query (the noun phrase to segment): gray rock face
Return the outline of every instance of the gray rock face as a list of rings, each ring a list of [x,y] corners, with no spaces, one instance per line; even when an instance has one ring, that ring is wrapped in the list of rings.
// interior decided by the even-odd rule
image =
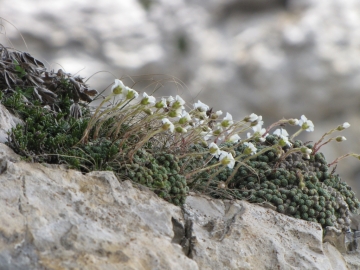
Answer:
[[[25,163],[4,144],[0,144],[0,269],[174,269],[358,269],[360,262],[358,253],[342,255],[334,246],[322,246],[322,229],[318,224],[291,218],[266,208],[240,201],[227,202],[194,195],[189,196],[183,210],[162,200],[149,190],[140,190],[133,187],[130,181],[119,182],[112,172],[94,172],[84,175],[77,171],[67,170],[63,166]]]
[[[171,218],[173,217],[182,222],[181,209],[167,203],[150,192],[142,192],[133,188],[130,182],[119,182],[112,172],[95,172],[85,175],[75,171],[64,170],[57,166],[46,166],[38,164],[28,164],[23,162],[13,163],[4,152],[9,152],[5,145],[1,145],[1,161],[7,160],[6,167],[0,176],[0,202],[2,210],[0,216],[0,269],[69,269],[73,268],[90,269],[198,269],[197,264],[183,254],[180,245],[172,243],[173,233]]]
[[[22,122],[20,119],[14,116],[1,104],[0,105],[0,143],[5,143],[7,140],[8,136],[7,132],[13,128],[18,124]]]

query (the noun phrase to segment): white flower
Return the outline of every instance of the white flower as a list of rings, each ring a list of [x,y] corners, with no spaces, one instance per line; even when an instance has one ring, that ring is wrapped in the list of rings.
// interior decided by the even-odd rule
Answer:
[[[287,137],[289,136],[288,132],[284,129],[280,128],[282,129],[276,129],[273,133],[274,135],[278,135],[280,137],[284,136]]]
[[[231,136],[230,137],[228,140],[228,142],[236,143],[241,139],[239,135],[237,134],[235,134]]]
[[[180,108],[176,109],[174,109],[173,111],[173,109],[168,112],[168,116],[173,118],[174,117],[180,117],[181,115],[182,109]]]
[[[206,112],[204,111],[202,112],[200,112],[195,116],[201,120],[204,120],[208,118]]]
[[[261,136],[262,136],[266,133],[266,129],[259,125],[257,125],[253,127],[252,128],[254,132],[254,135],[257,134]],[[267,134],[263,137],[265,137],[269,134]]]
[[[148,96],[144,91],[143,95],[143,99],[141,100],[141,104],[144,105],[155,105],[156,100],[155,97],[151,96]]]
[[[252,128],[254,132],[254,134],[252,135],[248,132],[247,135],[249,139],[251,136],[256,137],[260,142],[264,142],[266,137],[270,134],[266,133],[266,129],[259,125],[257,125],[253,127]]]
[[[244,121],[249,122],[253,122],[257,120],[258,119],[258,115],[257,115],[253,113],[249,116],[244,118]]]
[[[290,146],[293,144],[289,141],[288,137],[282,136],[281,137],[281,138],[279,142],[279,143],[282,147],[286,145]]]
[[[221,121],[221,126],[226,127],[228,127],[233,124],[233,122],[232,115],[228,113],[227,113],[222,122]]]
[[[215,120],[216,119],[221,115],[222,115],[223,112],[220,110],[218,111],[214,112],[216,113],[211,114],[211,119]]]
[[[256,148],[253,144],[254,143],[248,142],[244,142],[243,146],[244,144],[246,147],[243,152],[244,154],[248,155],[252,155],[256,154],[257,149]]]
[[[115,79],[115,82],[111,89],[111,90],[114,95],[118,95],[123,94],[121,95],[126,96],[127,92],[127,88],[126,87],[121,80],[117,79]]]
[[[223,133],[223,128],[220,126],[217,127],[217,128],[213,130],[213,134],[214,136],[218,136]]]
[[[250,126],[258,126],[262,127],[262,126],[264,122],[262,120],[262,116],[258,116],[258,118],[250,124],[252,125]]]
[[[351,126],[350,125],[348,122],[346,122],[344,123],[340,126],[338,126],[337,130],[340,131],[341,131]]]
[[[350,125],[348,122],[344,122],[346,123],[343,123],[342,127],[345,129],[351,126]]]
[[[167,118],[163,118],[162,121],[163,122],[162,129],[165,130],[171,130],[169,131],[173,132],[175,127],[174,126],[172,122],[168,119]]]
[[[203,103],[199,100],[198,101],[198,102],[194,104],[194,108],[197,110],[201,112],[207,112],[205,111],[209,110],[209,106]]]
[[[230,155],[232,154],[221,150],[220,152],[220,156],[219,158],[221,162],[222,165],[227,165],[231,170],[234,167],[235,163],[235,161],[232,155]]]
[[[173,103],[175,99],[171,96],[169,96],[166,100],[168,106],[169,106]]]
[[[293,145],[289,142],[288,137],[289,135],[287,131],[286,130],[281,128],[282,129],[276,129],[273,134],[279,136],[280,138],[279,145],[283,147],[286,145],[290,146]]]
[[[180,119],[179,120],[179,124],[182,124],[180,125],[184,124],[189,123],[187,122],[191,121],[191,117],[188,112],[184,111],[183,111]]]
[[[161,100],[156,103],[155,106],[157,109],[160,109],[165,107],[166,105],[167,107],[166,100],[165,98],[161,98]]]
[[[178,95],[176,95],[175,99],[176,100],[171,103],[171,107],[174,109],[179,109],[181,108],[182,110],[184,103],[185,105],[185,101]]]
[[[220,155],[220,150],[218,146],[218,145],[213,142],[211,143],[210,143],[208,147],[209,147],[209,153],[214,156],[217,157]]]
[[[312,121],[307,119],[305,115],[302,115],[300,120],[299,121],[299,127],[300,125],[302,129],[307,131],[310,132],[314,131],[314,125]]]
[[[138,92],[128,87],[126,87],[127,92],[126,97],[126,99],[130,100],[131,99],[135,99],[139,96]]]

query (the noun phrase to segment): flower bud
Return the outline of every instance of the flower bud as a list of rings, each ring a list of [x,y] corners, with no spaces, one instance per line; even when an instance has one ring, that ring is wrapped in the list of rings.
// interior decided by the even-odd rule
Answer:
[[[218,183],[218,188],[221,189],[225,189],[226,187],[226,186],[225,182],[221,181]]]
[[[175,128],[175,131],[178,133],[185,133],[188,131],[186,129],[179,126]]]
[[[341,131],[351,126],[350,125],[348,122],[346,122],[344,123],[336,128],[338,129],[336,130]]]
[[[287,122],[291,125],[298,125],[299,124],[299,120],[297,119],[291,119]]]
[[[155,105],[155,108],[160,109],[165,107],[166,105],[166,101],[163,97],[160,102],[159,100]]]
[[[310,155],[312,153],[312,149],[306,148],[308,147],[301,147],[301,152],[306,155]]]
[[[338,136],[338,138],[337,136],[335,140],[338,142],[341,142],[346,140],[347,139],[343,136]]]
[[[143,111],[148,115],[152,115],[154,113],[149,109],[144,109]]]

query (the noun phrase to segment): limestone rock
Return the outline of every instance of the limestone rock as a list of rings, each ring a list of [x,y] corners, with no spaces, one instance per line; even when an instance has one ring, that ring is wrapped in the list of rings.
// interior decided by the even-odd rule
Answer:
[[[151,192],[134,189],[129,181],[119,182],[112,172],[94,172],[84,175],[76,171],[62,169],[60,166],[48,166],[10,161],[5,153],[7,147],[1,144],[0,160],[7,160],[6,168],[0,176],[0,269],[155,269],[198,269],[197,264],[183,254],[180,245],[171,242],[173,237],[172,217],[183,223],[181,209],[167,203]]]
[[[1,104],[0,105],[0,143],[5,143],[7,140],[7,136],[8,138],[7,132],[11,130],[11,128],[15,127],[17,124],[22,122],[20,119],[14,116]]]
[[[197,261],[200,269],[256,269],[277,269],[332,269],[329,259],[325,254],[322,245],[322,230],[319,224],[294,219],[271,210],[244,201],[224,202],[199,196],[188,198],[185,212],[194,220],[193,229],[195,238],[193,242],[192,258]]]
[[[242,201],[226,201],[211,199],[202,195],[190,194],[183,208],[172,205],[159,198],[152,192],[145,188],[134,188],[130,181],[119,182],[112,172],[93,172],[85,174],[56,165],[25,163],[5,145],[0,143],[0,269],[172,269],[319,269],[323,270],[356,269],[360,268],[360,262],[357,250],[351,254],[342,254],[328,243],[322,244],[322,230],[319,224],[299,220],[278,213],[270,209]]]

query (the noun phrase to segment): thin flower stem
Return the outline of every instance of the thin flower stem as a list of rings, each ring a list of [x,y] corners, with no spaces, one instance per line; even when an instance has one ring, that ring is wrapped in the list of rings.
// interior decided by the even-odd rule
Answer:
[[[291,141],[300,134],[303,130],[301,127],[297,132],[293,134],[290,138]]]
[[[223,164],[220,162],[215,164],[214,164],[210,166],[202,168],[202,169],[195,170],[186,175],[187,180],[190,176],[191,176],[197,173],[199,173],[203,171],[211,169],[221,165]],[[192,183],[195,179],[192,179],[194,180],[188,182],[188,183]]]

